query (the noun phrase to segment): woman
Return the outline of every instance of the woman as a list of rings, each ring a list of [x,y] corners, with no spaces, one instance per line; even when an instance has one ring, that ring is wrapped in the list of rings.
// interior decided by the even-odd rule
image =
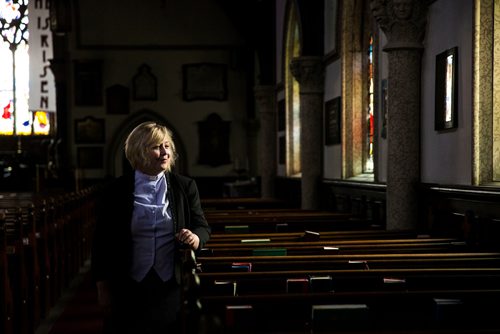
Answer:
[[[179,249],[187,247],[196,252],[202,248],[209,238],[210,230],[201,207],[198,190],[194,180],[171,172],[176,159],[176,152],[171,132],[164,126],[149,121],[137,126],[128,136],[125,143],[125,154],[134,171],[115,180],[106,188],[99,203],[98,217],[94,237],[91,263],[94,278],[96,282],[99,302],[105,309],[109,317],[105,324],[105,331],[111,333],[176,333],[179,328],[179,316],[181,301],[181,262]]]

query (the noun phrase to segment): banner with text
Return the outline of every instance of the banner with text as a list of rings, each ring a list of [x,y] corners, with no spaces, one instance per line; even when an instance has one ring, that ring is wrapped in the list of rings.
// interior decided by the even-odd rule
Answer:
[[[28,12],[29,22],[28,26],[29,36],[30,84],[29,110],[35,113],[36,111],[56,112],[56,101],[55,82],[53,74],[50,68],[50,61],[53,56],[52,33],[50,29],[49,0],[31,0],[28,5]]]

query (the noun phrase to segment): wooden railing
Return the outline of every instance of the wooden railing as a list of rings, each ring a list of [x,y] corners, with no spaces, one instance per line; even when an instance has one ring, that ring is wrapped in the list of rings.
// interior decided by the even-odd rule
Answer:
[[[421,230],[425,229],[439,235],[456,236],[464,239],[470,244],[482,249],[495,250],[500,250],[500,188],[495,187],[450,186],[442,185],[422,184],[420,191],[421,205],[422,209]]]
[[[90,255],[91,231],[93,229],[96,186],[79,191],[61,194],[44,195],[29,193],[0,193],[0,264],[2,318],[0,322],[0,332],[7,334],[33,334],[43,319],[47,318],[51,309],[59,299],[62,293]]]

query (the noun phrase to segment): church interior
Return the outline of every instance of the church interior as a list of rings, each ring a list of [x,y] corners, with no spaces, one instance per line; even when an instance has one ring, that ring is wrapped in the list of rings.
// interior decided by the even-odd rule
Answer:
[[[174,172],[195,179],[205,215],[212,230],[211,238],[201,252],[184,254],[183,333],[437,333],[500,333],[500,84],[500,29],[498,23],[500,0],[200,0],[4,0],[0,6],[0,173],[0,334],[30,334],[103,333],[94,285],[87,282],[97,197],[105,184],[132,170],[124,154],[124,142],[131,130],[145,120],[165,124],[172,132],[178,156]]]

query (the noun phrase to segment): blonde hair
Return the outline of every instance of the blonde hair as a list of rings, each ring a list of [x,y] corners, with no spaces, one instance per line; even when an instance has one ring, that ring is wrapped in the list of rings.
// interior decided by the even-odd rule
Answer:
[[[140,170],[148,167],[149,161],[149,156],[148,151],[150,147],[161,144],[167,141],[171,147],[172,153],[167,171],[171,171],[171,169],[174,165],[177,158],[177,154],[173,140],[172,132],[165,126],[152,122],[143,122],[133,129],[128,136],[125,142],[125,154],[133,169],[138,169]]]

